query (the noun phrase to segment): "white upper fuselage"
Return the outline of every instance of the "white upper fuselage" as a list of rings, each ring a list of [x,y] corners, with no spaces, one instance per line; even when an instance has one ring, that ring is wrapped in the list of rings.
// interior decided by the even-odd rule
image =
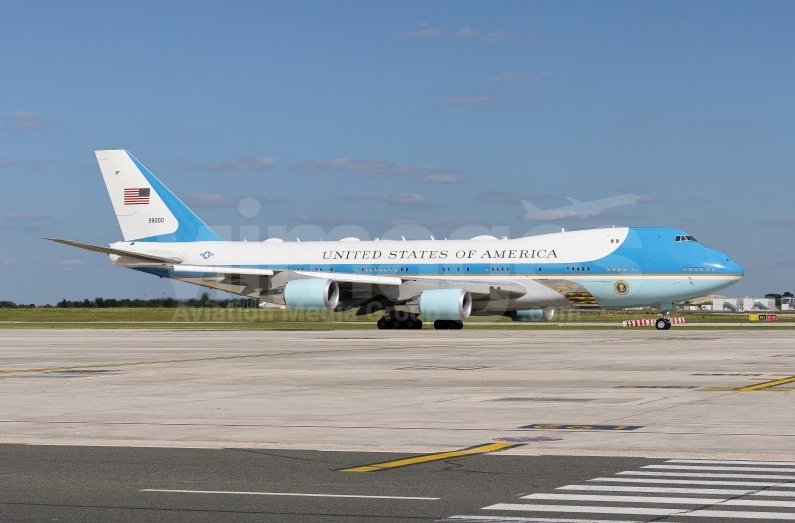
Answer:
[[[742,269],[722,253],[709,249],[694,241],[678,241],[687,233],[670,229],[640,229],[623,227],[557,233],[512,239],[380,241],[233,242],[221,241],[169,242],[136,241],[116,243],[112,247],[145,254],[182,259],[184,265],[193,267],[189,274],[174,266],[173,270],[139,268],[145,272],[191,281],[196,275],[196,267],[207,267],[209,273],[220,267],[228,268],[289,270],[319,276],[342,275],[380,276],[410,280],[430,279],[451,282],[482,281],[510,281],[523,286],[528,293],[508,303],[494,304],[498,308],[518,309],[550,306],[563,307],[572,305],[555,288],[558,283],[572,282],[585,288],[602,307],[610,308],[664,304],[701,296],[728,286],[742,277]]]

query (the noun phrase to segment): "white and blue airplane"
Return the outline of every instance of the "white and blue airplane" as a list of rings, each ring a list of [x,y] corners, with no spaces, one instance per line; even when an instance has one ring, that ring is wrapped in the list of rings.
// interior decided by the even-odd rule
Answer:
[[[208,227],[131,154],[123,150],[102,150],[95,153],[125,241],[103,247],[75,241],[49,238],[56,242],[107,254],[114,265],[246,296],[298,310],[324,310],[341,311],[357,309],[357,315],[385,311],[378,328],[421,328],[422,320],[433,321],[436,329],[460,329],[469,315],[504,315],[518,321],[551,321],[556,309],[612,309],[658,305],[662,312],[655,326],[661,330],[671,328],[669,315],[674,303],[721,290],[742,278],[743,269],[722,252],[708,248],[683,231],[673,229],[621,227],[556,233],[511,239],[480,236],[468,240],[362,241],[354,237],[333,241],[283,242],[274,238],[260,242],[225,241]]]

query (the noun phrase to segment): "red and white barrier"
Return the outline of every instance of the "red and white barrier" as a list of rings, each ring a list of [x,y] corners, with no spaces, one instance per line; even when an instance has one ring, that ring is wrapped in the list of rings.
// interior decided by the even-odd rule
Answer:
[[[622,322],[622,326],[627,327],[635,327],[650,326],[654,326],[657,320],[655,319],[642,319],[638,320],[626,320]],[[671,321],[671,324],[682,324],[686,323],[686,319],[683,317],[672,317],[668,319]]]

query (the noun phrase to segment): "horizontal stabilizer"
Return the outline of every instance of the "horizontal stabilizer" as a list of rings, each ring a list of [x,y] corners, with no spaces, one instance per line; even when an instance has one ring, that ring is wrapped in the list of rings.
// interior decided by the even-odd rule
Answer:
[[[180,264],[183,260],[176,258],[172,258],[156,256],[106,247],[99,246],[77,241],[52,238],[45,238],[45,239],[59,243],[87,250],[102,253],[128,257],[150,262],[154,262],[168,264]]]

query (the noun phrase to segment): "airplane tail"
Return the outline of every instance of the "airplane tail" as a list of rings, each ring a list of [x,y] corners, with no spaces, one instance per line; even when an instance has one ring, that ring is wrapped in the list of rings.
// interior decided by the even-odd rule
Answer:
[[[521,202],[527,211],[528,214],[542,213],[541,209],[540,209],[529,202],[525,200],[522,200]]]
[[[105,183],[125,241],[172,242],[221,241],[224,239],[215,233],[149,171],[128,152],[124,150],[100,150],[95,152]]]

